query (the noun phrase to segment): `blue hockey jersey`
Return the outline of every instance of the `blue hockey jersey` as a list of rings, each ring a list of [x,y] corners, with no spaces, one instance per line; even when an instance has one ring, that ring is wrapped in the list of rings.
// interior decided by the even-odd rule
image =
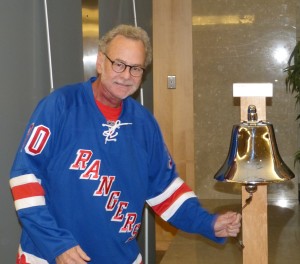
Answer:
[[[122,113],[116,122],[108,122],[99,110],[95,102],[91,85],[95,78],[86,82],[70,85],[56,90],[40,102],[31,117],[18,150],[11,172],[10,183],[16,209],[22,228],[17,263],[55,263],[55,258],[72,247],[80,245],[91,259],[91,263],[142,263],[142,258],[135,238],[140,227],[143,207],[146,201],[164,220],[185,231],[201,234],[217,242],[225,241],[214,236],[213,227],[216,216],[208,213],[201,207],[195,194],[178,176],[175,165],[165,145],[158,125],[151,113],[130,97],[123,101]]]

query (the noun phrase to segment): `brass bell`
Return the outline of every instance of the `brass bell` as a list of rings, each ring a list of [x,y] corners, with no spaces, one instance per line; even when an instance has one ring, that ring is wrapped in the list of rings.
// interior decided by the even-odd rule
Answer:
[[[256,184],[269,183],[277,183],[289,180],[295,177],[294,173],[289,169],[280,156],[277,146],[273,127],[270,123],[257,120],[257,113],[256,108],[253,104],[248,107],[248,121],[244,121],[239,124],[233,126],[231,138],[231,142],[228,155],[222,167],[218,171],[214,177],[218,181],[241,183],[246,185],[246,189],[249,193],[256,191]]]

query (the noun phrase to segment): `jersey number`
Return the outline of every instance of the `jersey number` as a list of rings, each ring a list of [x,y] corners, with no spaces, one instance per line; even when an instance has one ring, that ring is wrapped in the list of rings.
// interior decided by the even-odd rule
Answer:
[[[25,147],[25,152],[31,155],[36,155],[40,154],[43,150],[51,134],[50,130],[46,127],[41,125],[34,128],[30,137]]]

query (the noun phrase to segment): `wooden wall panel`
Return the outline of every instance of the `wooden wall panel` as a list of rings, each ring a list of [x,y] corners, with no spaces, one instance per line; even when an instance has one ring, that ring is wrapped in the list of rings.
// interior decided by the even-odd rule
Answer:
[[[192,25],[191,0],[153,0],[153,51],[154,113],[159,123],[167,145],[171,154],[175,160],[179,174],[188,184],[194,190],[194,136],[193,91],[193,72],[192,49]],[[157,249],[165,249],[173,237],[176,231],[168,225],[157,219],[156,232]],[[167,75],[176,75],[176,89],[167,89]]]

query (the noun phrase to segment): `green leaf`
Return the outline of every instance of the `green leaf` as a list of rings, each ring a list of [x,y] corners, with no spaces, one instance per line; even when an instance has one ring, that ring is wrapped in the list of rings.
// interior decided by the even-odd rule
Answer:
[[[298,41],[295,46],[292,52],[291,53],[287,63],[287,67],[285,67],[282,71],[287,73],[286,79],[285,80],[286,92],[288,92],[292,94],[295,94],[294,99],[295,97],[295,105],[300,105],[300,41]],[[299,163],[300,161],[300,150],[299,150],[295,153],[294,158],[294,167],[298,161]],[[296,120],[300,120],[300,114],[299,114],[296,119]]]

